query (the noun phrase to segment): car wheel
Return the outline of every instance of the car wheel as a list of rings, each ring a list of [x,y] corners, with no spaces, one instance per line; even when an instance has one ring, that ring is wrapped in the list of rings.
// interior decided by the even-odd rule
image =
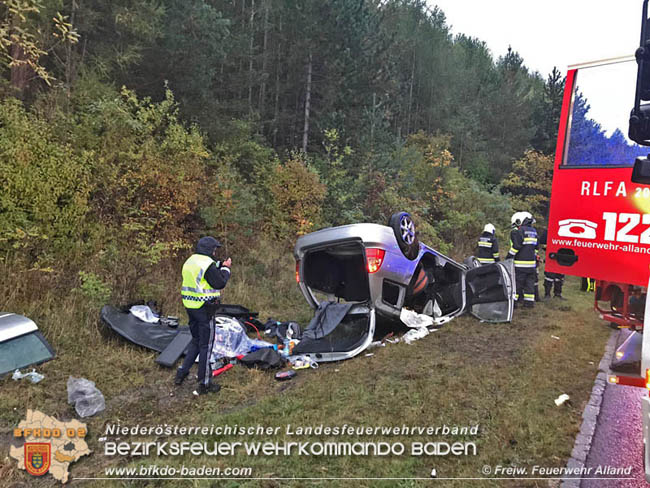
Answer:
[[[411,260],[415,259],[419,253],[419,242],[417,237],[414,223],[410,214],[406,212],[399,212],[392,215],[389,221],[389,225],[393,230],[399,246],[404,256]]]

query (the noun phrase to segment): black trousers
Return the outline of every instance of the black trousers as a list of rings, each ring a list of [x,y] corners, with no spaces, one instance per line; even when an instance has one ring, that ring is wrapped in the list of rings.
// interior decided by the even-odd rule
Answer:
[[[214,316],[215,306],[207,303],[198,309],[186,309],[189,319],[189,326],[192,337],[187,353],[180,369],[183,375],[187,375],[192,365],[199,356],[198,371],[198,383],[208,385],[210,382],[212,374],[209,358],[212,351],[215,334],[215,329]]]
[[[545,272],[544,275],[544,287],[546,296],[550,296],[551,292],[554,287],[554,296],[561,296],[564,279],[565,275],[557,273]]]
[[[533,306],[535,299],[534,289],[535,287],[535,279],[536,275],[535,268],[515,268],[516,278],[516,292],[517,290],[516,299],[519,301],[523,301],[528,306]]]

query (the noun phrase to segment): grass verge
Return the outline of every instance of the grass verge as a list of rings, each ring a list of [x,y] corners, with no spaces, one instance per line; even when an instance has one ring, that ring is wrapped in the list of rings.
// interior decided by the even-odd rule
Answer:
[[[93,311],[84,307],[73,294],[65,300],[47,302],[22,311],[37,320],[57,350],[59,358],[38,368],[47,378],[37,385],[0,379],[0,472],[10,484],[55,485],[49,476],[37,480],[16,469],[14,461],[6,458],[12,430],[24,416],[26,408],[37,409],[63,420],[75,417],[72,408],[66,404],[66,382],[69,375],[83,376],[96,382],[107,398],[107,411],[87,420],[90,429],[89,444],[94,453],[71,466],[72,477],[100,477],[106,467],[147,465],[251,467],[254,478],[427,478],[434,467],[439,478],[480,478],[483,466],[564,466],[571,451],[609,331],[592,310],[593,295],[578,291],[579,282],[570,278],[565,286],[567,302],[538,303],[533,311],[517,310],[512,324],[489,325],[465,315],[410,346],[402,343],[376,349],[370,357],[363,355],[343,363],[323,364],[317,370],[302,370],[291,383],[275,383],[273,374],[236,367],[222,377],[222,391],[218,396],[193,398],[190,385],[173,388],[172,371],[159,368],[153,363],[154,355],[101,332]],[[189,440],[212,442],[296,441],[403,442],[408,451],[402,456],[282,456],[154,457],[104,457],[99,440],[109,422],[127,425],[259,425],[279,428],[278,435],[216,436],[191,436]],[[290,263],[268,256],[264,262],[244,262],[229,289],[233,300],[281,319],[299,319],[304,325],[310,314],[295,290]],[[479,426],[478,435],[288,436],[287,426],[319,426],[330,426]],[[408,447],[412,442],[476,442],[476,456],[409,456]],[[350,481],[315,481],[231,480],[222,486],[348,486]],[[356,486],[418,486],[427,482],[407,480],[376,481],[360,479],[353,482]],[[548,481],[494,481],[481,482],[481,486],[549,486]],[[570,404],[557,407],[552,401],[564,392],[571,396]],[[448,481],[444,486],[467,486],[468,481]],[[159,486],[159,481],[138,481],[138,485]],[[255,276],[271,276],[271,282],[256,281]],[[182,441],[181,437],[160,437],[156,440]],[[169,485],[186,486],[187,481],[171,481]],[[137,441],[149,439],[136,436],[121,440]],[[217,485],[212,480],[193,484]]]

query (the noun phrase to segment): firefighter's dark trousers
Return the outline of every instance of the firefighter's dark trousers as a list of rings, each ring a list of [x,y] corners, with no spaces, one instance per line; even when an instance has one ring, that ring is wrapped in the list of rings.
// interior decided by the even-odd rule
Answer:
[[[525,307],[533,307],[535,299],[535,292],[534,294],[536,272],[535,268],[521,268],[515,267],[516,279],[516,293],[515,297],[518,302],[523,302]]]
[[[210,356],[213,346],[215,333],[214,312],[214,307],[209,304],[204,304],[200,309],[190,309],[186,308],[189,320],[189,326],[192,337],[191,343],[188,347],[187,354],[180,369],[182,375],[187,375],[197,356],[199,357],[198,368],[198,378],[199,384],[209,385],[211,378],[211,367],[209,362]]]
[[[550,296],[552,290],[555,297],[562,295],[562,289],[565,275],[557,273],[548,272],[544,272],[544,284],[545,296]]]

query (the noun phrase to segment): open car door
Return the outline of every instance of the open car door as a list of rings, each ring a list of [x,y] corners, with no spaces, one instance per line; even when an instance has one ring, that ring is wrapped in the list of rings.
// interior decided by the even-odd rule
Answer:
[[[375,309],[362,304],[354,304],[340,321],[330,330],[319,330],[311,331],[309,325],[303,332],[303,337],[293,350],[293,355],[306,355],[317,362],[338,361],[351,358],[359,354],[367,348],[373,340],[375,329]]]
[[[493,264],[489,264],[468,270],[465,277],[465,283],[466,309],[473,315],[481,320],[488,322],[508,322],[512,320],[514,306],[515,284],[514,262],[510,260]]]

